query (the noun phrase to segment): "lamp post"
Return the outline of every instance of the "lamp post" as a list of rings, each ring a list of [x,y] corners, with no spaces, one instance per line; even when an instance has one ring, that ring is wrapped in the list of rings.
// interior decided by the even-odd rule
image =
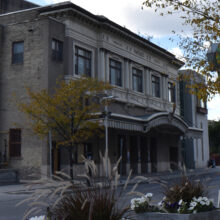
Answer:
[[[115,96],[108,96],[101,98],[101,104],[104,100],[105,104],[105,124],[104,122],[105,128],[105,147],[106,163],[106,177],[108,177],[108,119],[111,114],[111,112],[108,112],[108,106],[106,102],[110,100],[112,100],[116,98]]]

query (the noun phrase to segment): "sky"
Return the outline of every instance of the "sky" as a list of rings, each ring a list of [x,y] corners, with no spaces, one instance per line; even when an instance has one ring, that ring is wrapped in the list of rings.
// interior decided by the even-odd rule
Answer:
[[[181,32],[181,30],[184,30],[184,34],[190,34],[190,27],[186,27],[181,24],[180,14],[174,14],[171,16],[164,16],[162,17],[155,13],[153,9],[145,8],[144,6],[142,10],[142,4],[144,0],[78,0],[70,0],[75,4],[89,11],[94,14],[99,15],[103,15],[113,21],[124,27],[125,27],[138,34],[142,36],[148,37],[152,37],[151,41],[161,47],[173,53],[178,57],[182,57],[182,51],[178,48],[177,39],[172,33],[172,29],[176,31],[176,33]],[[208,120],[220,120],[220,111],[217,110],[220,109],[220,96],[218,95],[211,100],[208,104]],[[62,2],[66,0],[27,0],[29,1],[43,6],[45,5]],[[174,40],[172,41],[168,40],[171,36]]]

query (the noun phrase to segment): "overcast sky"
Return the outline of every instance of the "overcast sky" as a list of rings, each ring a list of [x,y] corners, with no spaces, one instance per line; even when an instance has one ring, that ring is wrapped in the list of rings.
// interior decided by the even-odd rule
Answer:
[[[168,16],[163,17],[156,15],[152,9],[147,9],[145,6],[142,11],[142,4],[143,0],[70,0],[75,4],[80,6],[94,14],[100,15],[104,15],[106,17],[122,26],[124,26],[134,32],[146,36],[153,36],[152,41],[158,45],[168,50],[176,55],[181,56],[182,53],[177,44],[174,37],[174,42],[170,42],[169,38],[174,36],[171,36],[172,29],[179,33],[183,28],[185,34],[190,33],[190,28],[184,27],[182,26],[179,18],[179,14]],[[220,97],[218,96],[208,103],[208,107],[209,111],[208,118],[211,120],[216,119],[214,120],[220,119],[220,111],[218,111],[220,108]],[[63,2],[66,0],[29,0],[29,1],[43,6],[49,4]]]

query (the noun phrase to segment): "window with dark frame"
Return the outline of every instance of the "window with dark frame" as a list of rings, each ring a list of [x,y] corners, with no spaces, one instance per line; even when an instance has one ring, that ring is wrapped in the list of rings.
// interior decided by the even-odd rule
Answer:
[[[21,129],[10,129],[9,132],[9,153],[10,157],[21,157]]]
[[[78,75],[82,75],[91,76],[91,59],[92,53],[89,51],[84,49],[77,46],[75,48],[75,74]]]
[[[12,47],[12,64],[23,64],[24,56],[24,42],[22,41],[18,42],[13,42]]]
[[[132,68],[132,78],[133,90],[139,92],[143,92],[143,77],[142,70],[136,69],[137,68]]]
[[[176,101],[175,87],[174,83],[170,82],[168,82],[168,98],[169,102],[171,102],[175,103]]]
[[[92,145],[90,143],[86,143],[85,145],[84,143],[84,154],[85,158],[89,159],[93,159]]]
[[[158,97],[159,99],[160,95],[160,78],[156,76],[152,75],[152,94],[154,97]]]
[[[122,66],[121,62],[111,59],[110,59],[109,63],[110,75],[110,84],[118,86],[122,86]]]
[[[52,60],[60,62],[63,60],[63,42],[60,41],[55,39],[52,39]]]

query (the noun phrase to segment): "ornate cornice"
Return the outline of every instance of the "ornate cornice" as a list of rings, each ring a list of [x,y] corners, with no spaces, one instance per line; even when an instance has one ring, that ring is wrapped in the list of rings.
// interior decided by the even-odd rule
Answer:
[[[170,63],[179,67],[181,67],[184,63],[181,61],[175,58],[175,56],[166,50],[141,37],[127,29],[115,23],[107,18],[103,16],[99,16],[95,15],[76,5],[70,2],[65,3],[53,5],[46,7],[39,8],[40,16],[53,16],[61,18],[65,16],[66,17],[67,16],[71,18],[76,18],[93,26],[100,29],[107,30],[135,43],[169,60]]]

